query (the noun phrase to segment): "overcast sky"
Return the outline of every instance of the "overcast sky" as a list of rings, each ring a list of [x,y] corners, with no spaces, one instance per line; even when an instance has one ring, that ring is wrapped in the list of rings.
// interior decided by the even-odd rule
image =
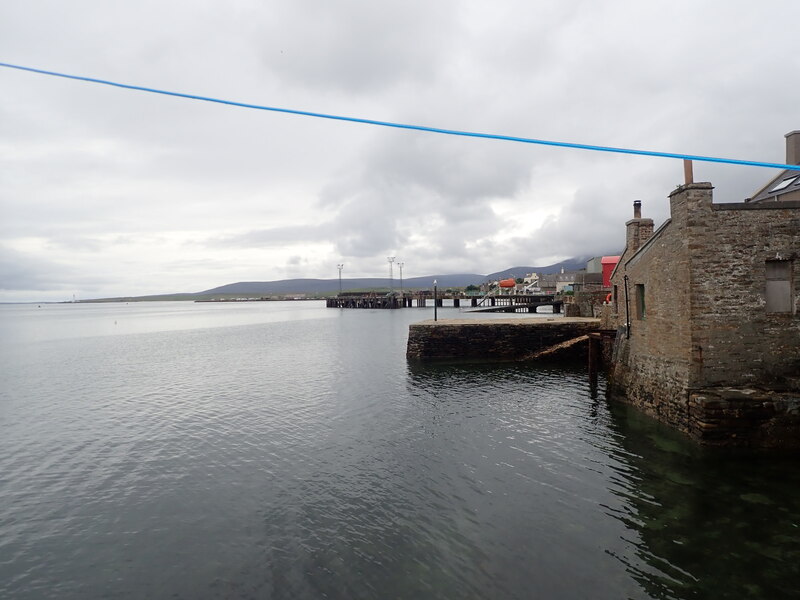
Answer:
[[[633,200],[642,199],[644,215],[660,223],[668,216],[668,193],[684,180],[681,161],[444,136],[229,107],[2,69],[0,75],[0,301],[58,300],[195,291],[237,281],[338,277],[337,263],[344,263],[343,277],[388,276],[387,255],[405,263],[404,277],[457,272],[487,273],[516,265],[546,265],[570,257],[619,251]],[[796,51],[800,1],[779,1],[472,1],[198,0],[4,0],[0,5],[0,61],[125,83],[258,104],[421,125],[581,143],[778,162],[785,161],[785,133],[800,128],[800,52]],[[741,201],[777,173],[770,169],[695,163],[695,180],[713,182],[716,201]]]

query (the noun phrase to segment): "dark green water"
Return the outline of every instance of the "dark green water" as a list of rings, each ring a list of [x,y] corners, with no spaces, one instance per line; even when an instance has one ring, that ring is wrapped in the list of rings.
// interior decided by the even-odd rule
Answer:
[[[630,409],[605,402],[603,386],[593,392],[581,365],[409,366],[404,357],[408,323],[429,317],[430,310],[341,311],[313,303],[266,303],[215,305],[160,303],[133,305],[0,306],[0,598],[791,598],[800,595],[800,475],[796,457],[764,457],[706,451]],[[444,308],[442,317],[461,315]]]

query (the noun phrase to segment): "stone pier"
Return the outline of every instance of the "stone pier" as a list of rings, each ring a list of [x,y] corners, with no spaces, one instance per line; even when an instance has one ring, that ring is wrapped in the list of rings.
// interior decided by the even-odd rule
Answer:
[[[508,361],[525,360],[547,349],[589,334],[599,327],[600,319],[555,317],[551,318],[510,319],[475,319],[429,320],[410,325],[407,352],[407,359],[419,361]],[[563,351],[580,356],[578,348],[573,346]],[[588,346],[588,341],[580,346],[583,353]]]

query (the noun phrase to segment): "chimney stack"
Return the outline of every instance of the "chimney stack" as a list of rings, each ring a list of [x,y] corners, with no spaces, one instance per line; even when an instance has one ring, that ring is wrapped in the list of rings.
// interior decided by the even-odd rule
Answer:
[[[689,184],[693,183],[693,165],[691,160],[684,159],[683,163],[684,165],[684,174],[685,184]]]
[[[795,165],[800,164],[800,131],[796,130],[785,135],[786,139],[786,164]]]
[[[637,200],[633,202],[634,210],[634,218],[630,220],[626,223],[626,251],[632,253],[636,252],[652,235],[654,227],[653,219],[641,218],[641,201]]]

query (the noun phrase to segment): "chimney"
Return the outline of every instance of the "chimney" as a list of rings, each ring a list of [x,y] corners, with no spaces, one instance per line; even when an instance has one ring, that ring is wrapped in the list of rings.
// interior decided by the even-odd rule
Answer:
[[[689,184],[693,183],[693,165],[691,160],[684,159],[683,163],[684,165],[684,174],[685,184]]]
[[[634,212],[634,218],[630,220],[626,223],[626,252],[634,253],[652,236],[654,223],[652,219],[641,217],[641,201],[638,200],[633,202]]]
[[[785,135],[786,139],[786,164],[795,165],[800,164],[800,131],[796,130]]]

